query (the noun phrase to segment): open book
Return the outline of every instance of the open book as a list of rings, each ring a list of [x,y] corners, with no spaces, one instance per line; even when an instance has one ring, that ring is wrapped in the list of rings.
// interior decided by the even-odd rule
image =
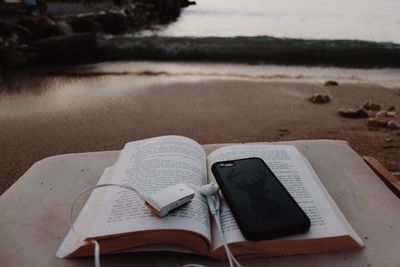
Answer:
[[[128,251],[153,250],[166,250],[188,252],[209,256],[215,258],[224,258],[225,254],[222,242],[219,237],[215,223],[209,214],[206,200],[199,192],[200,187],[214,179],[210,168],[214,162],[241,158],[258,157],[263,159],[310,218],[311,226],[309,232],[264,241],[252,242],[244,238],[227,204],[222,200],[221,222],[225,238],[233,253],[240,257],[248,257],[299,254],[351,250],[363,248],[362,241],[352,228],[331,198],[308,162],[294,146],[259,144],[242,144],[225,146],[214,151],[207,157],[202,146],[190,138],[178,136],[164,136],[127,143],[115,164],[105,170],[98,183],[112,183],[133,186],[145,195],[153,193],[163,188],[182,182],[196,191],[195,197],[190,203],[174,211],[164,218],[157,217],[146,207],[143,200],[133,191],[114,187],[105,187],[94,190],[76,220],[75,227],[80,236],[70,230],[57,253],[58,258],[93,255],[93,245],[86,240],[94,239],[99,242],[102,254]]]

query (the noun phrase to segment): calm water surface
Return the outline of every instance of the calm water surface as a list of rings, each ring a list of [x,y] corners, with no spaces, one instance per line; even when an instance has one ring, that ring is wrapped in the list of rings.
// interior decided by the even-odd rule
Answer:
[[[183,12],[177,23],[172,24],[159,34],[169,36],[195,36],[199,37],[210,36],[221,36],[225,37],[236,36],[254,36],[265,35],[277,37],[283,37],[313,39],[350,39],[391,42],[400,43],[400,0],[394,0],[234,0],[197,0],[197,5],[186,8]]]

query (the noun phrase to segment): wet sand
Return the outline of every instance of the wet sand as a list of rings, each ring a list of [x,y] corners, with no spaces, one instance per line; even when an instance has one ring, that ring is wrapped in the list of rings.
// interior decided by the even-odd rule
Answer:
[[[142,72],[121,70],[109,65],[96,67],[103,72],[112,70],[112,75],[73,77],[21,78],[17,92],[0,93],[0,194],[12,185],[35,161],[57,154],[120,149],[127,142],[155,136],[172,134],[183,135],[194,139],[203,144],[214,143],[272,141],[306,139],[346,139],[353,148],[362,155],[374,156],[393,172],[400,172],[400,131],[381,129],[375,131],[367,130],[367,119],[345,119],[338,116],[339,107],[358,107],[368,100],[380,103],[384,109],[394,105],[400,111],[400,87],[386,87],[383,83],[377,84],[353,78],[338,78],[340,86],[330,87],[324,86],[321,78],[332,77],[328,75],[308,79],[297,75],[266,75],[273,72],[267,68],[258,70],[265,75],[258,75],[256,70],[238,76],[238,66],[234,75],[223,67],[212,65],[208,68],[200,67],[204,70],[202,74],[182,65],[177,67],[167,65],[169,73],[155,67],[145,69],[141,68]],[[306,99],[318,92],[330,94],[333,99],[331,103],[320,105],[313,104]],[[400,120],[399,113],[394,120]],[[391,85],[396,85],[396,81],[392,81]]]

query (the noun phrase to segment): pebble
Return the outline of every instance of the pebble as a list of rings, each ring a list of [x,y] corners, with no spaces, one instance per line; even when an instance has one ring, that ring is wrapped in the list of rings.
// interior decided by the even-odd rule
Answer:
[[[395,121],[389,121],[387,124],[387,128],[392,129],[390,130],[395,130],[400,129],[400,123]]]
[[[383,128],[387,127],[387,121],[383,121],[375,118],[371,118],[369,119],[367,124],[369,128]]]
[[[310,98],[309,99],[312,103],[319,104],[327,103],[331,101],[331,99],[329,95],[327,95],[319,93],[316,93]]]
[[[362,108],[359,108],[355,110],[351,108],[348,109],[344,108],[340,108],[339,111],[338,110],[340,116],[350,118],[367,118],[369,117],[369,113],[366,109]]]
[[[378,111],[375,115],[375,117],[380,118],[388,116],[386,115],[386,111],[384,110],[380,110],[382,111]]]
[[[368,110],[379,111],[381,110],[381,106],[378,104],[371,101],[368,101],[364,103],[363,107]]]
[[[339,85],[337,81],[329,80],[325,82],[324,85],[327,86],[338,86]]]
[[[396,110],[394,106],[392,106],[386,111],[385,115],[388,117],[395,117],[396,115]]]

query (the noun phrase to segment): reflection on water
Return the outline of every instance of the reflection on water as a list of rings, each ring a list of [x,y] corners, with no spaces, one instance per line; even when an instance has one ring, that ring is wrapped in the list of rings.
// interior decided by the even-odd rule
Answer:
[[[198,37],[211,36],[267,36],[312,39],[354,39],[376,41],[388,41],[400,43],[400,19],[399,15],[400,1],[394,0],[234,0],[197,0],[197,5],[191,6],[184,10],[178,22],[167,27],[160,35],[171,36],[194,36]]]
[[[16,85],[10,85],[7,92],[0,93],[0,104],[2,108],[0,111],[0,119],[10,119],[36,116],[45,121],[49,121],[53,118],[63,114],[71,113],[81,113],[84,115],[86,111],[93,111],[100,110],[105,113],[104,108],[110,105],[128,104],[126,98],[127,94],[131,95],[144,88],[149,84],[154,83],[154,79],[146,79],[125,75],[112,77],[99,75],[90,77],[64,77],[60,76],[40,77],[41,81],[32,83],[30,78],[25,80],[25,77]],[[19,90],[13,91],[14,86]]]
[[[372,69],[341,68],[331,67],[284,66],[274,65],[254,65],[240,64],[218,63],[198,63],[192,62],[188,63],[178,62],[180,63],[150,62],[114,62],[97,64],[90,66],[86,70],[102,73],[126,73],[141,76],[144,74],[151,76],[157,75],[164,83],[166,80],[162,78],[166,76],[173,77],[180,77],[192,81],[198,79],[195,77],[209,77],[210,79],[221,78],[239,78],[275,81],[322,82],[329,79],[337,79],[343,82],[356,83],[367,83],[378,84],[390,88],[398,88],[400,83],[400,70],[388,68]]]

